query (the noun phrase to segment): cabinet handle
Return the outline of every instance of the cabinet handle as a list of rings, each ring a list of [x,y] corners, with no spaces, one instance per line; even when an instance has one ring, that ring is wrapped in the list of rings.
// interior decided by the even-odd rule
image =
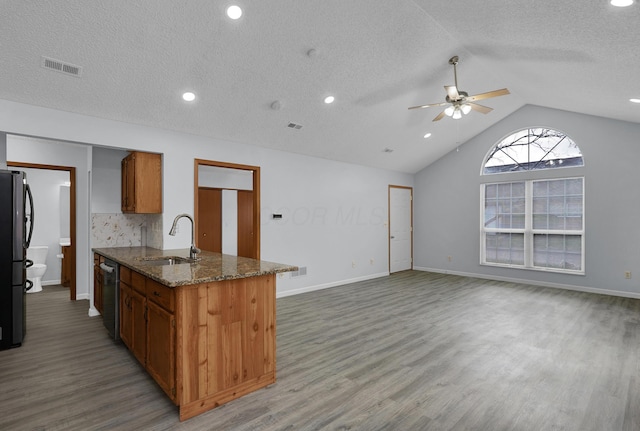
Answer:
[[[155,291],[153,293],[154,296],[158,297],[162,296],[161,295],[159,292]]]

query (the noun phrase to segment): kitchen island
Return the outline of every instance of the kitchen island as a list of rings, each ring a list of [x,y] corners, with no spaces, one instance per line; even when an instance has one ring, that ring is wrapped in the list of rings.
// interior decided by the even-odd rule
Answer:
[[[93,252],[120,264],[120,297],[119,302],[120,338],[174,403],[179,406],[180,420],[184,420],[273,383],[276,378],[276,335],[275,278],[278,273],[297,270],[292,266],[203,251],[196,262],[183,261],[189,254],[189,250],[161,250],[145,247],[128,247],[124,248],[95,248]]]

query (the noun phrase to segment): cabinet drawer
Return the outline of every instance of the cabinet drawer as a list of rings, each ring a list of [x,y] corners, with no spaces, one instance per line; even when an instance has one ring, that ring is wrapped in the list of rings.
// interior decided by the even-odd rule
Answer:
[[[146,291],[146,295],[148,299],[156,303],[172,313],[175,307],[175,294],[174,289],[168,287],[160,284],[150,279],[147,279]]]
[[[127,267],[121,265],[120,268],[120,281],[125,283],[130,286],[131,284],[131,270]]]
[[[131,274],[131,284],[132,288],[140,293],[140,294],[145,295],[145,283],[146,277],[138,272],[132,271]]]

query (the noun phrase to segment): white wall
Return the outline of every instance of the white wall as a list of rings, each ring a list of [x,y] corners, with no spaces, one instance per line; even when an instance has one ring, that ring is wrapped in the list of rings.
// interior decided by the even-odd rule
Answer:
[[[640,183],[640,124],[612,120],[534,106],[525,106],[511,115],[428,167],[416,174],[415,213],[415,244],[416,266],[432,270],[499,279],[518,280],[537,284],[640,297],[640,205],[637,188]],[[585,167],[558,170],[558,175],[585,177],[585,275],[570,275],[519,269],[498,268],[479,264],[480,184],[484,181],[509,181],[514,174],[502,174],[494,176],[489,180],[480,176],[481,166],[488,151],[494,144],[513,131],[536,126],[554,128],[567,134],[579,145],[584,158]],[[624,271],[632,271],[632,279],[625,279]]]
[[[109,148],[94,147],[92,159],[92,178],[91,213],[121,213],[121,160],[128,155],[127,151]]]
[[[108,147],[133,149],[164,153],[163,162],[164,183],[163,190],[164,207],[163,226],[170,226],[176,214],[185,212],[193,215],[194,158],[261,166],[261,204],[262,210],[261,259],[308,267],[308,275],[294,278],[279,277],[277,288],[280,295],[388,274],[387,209],[388,184],[413,186],[412,175],[314,158],[186,134],[107,120],[0,100],[0,130],[10,132],[92,144]],[[163,243],[164,249],[185,248],[190,244],[190,229],[183,229],[173,238],[165,228]],[[90,250],[86,241],[77,256],[84,255],[84,261],[79,263],[88,274]],[[271,220],[271,212],[281,212],[285,216],[280,220]]]
[[[61,279],[61,260],[56,256],[62,252],[59,243],[62,237],[61,226],[62,203],[61,198],[61,188],[64,187],[68,193],[69,188],[61,185],[70,180],[69,171],[62,171],[38,169],[17,168],[27,174],[27,179],[33,195],[34,205],[34,227],[31,246],[48,246],[48,252],[46,261],[47,269],[42,278],[43,285],[59,284]],[[67,198],[65,212],[69,214],[69,202]],[[66,217],[67,223],[70,218]]]
[[[12,111],[10,107],[4,107],[0,110],[9,109],[13,114],[8,116],[0,113],[0,129],[10,133],[7,137],[7,152],[8,160],[16,162],[23,162],[70,167],[76,167],[76,250],[77,254],[76,279],[77,283],[76,294],[78,299],[89,299],[90,292],[89,288],[92,263],[89,254],[89,164],[91,157],[91,147],[66,142],[37,139],[11,135],[14,129],[3,123],[14,121],[10,117],[18,112]],[[41,120],[36,117],[21,119],[26,122],[35,121],[46,124],[49,120],[46,116]]]

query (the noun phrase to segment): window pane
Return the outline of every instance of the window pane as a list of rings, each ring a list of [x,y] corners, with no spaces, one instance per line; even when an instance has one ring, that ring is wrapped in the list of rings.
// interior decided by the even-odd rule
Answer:
[[[485,186],[484,218],[485,226],[495,230],[491,232],[484,232],[485,246],[484,254],[486,263],[492,263],[533,268],[551,268],[561,270],[582,271],[582,248],[584,215],[583,178],[571,178],[570,179],[530,180],[531,188],[526,187],[526,181],[510,183],[490,184]],[[533,262],[525,262],[525,250],[533,256]],[[527,226],[531,226],[534,232],[526,232]],[[527,197],[527,190],[531,190],[533,196]],[[527,208],[528,202],[533,207]]]
[[[497,185],[495,184],[490,184],[485,186],[485,198],[489,199],[490,198],[495,198],[497,195]]]
[[[534,237],[534,248],[533,252],[534,260],[534,266],[548,268],[553,268],[575,270],[581,270],[581,264],[582,258],[581,254],[582,246],[582,237],[579,235],[556,235],[536,234]]]
[[[497,201],[493,200],[485,200],[485,206],[484,223],[485,227],[493,228],[497,227],[496,221],[497,213]]]
[[[583,166],[583,159],[579,147],[567,136],[563,133],[552,129],[539,128],[525,129],[513,133],[496,144],[489,152],[485,160],[483,174],[492,174],[496,173],[558,168],[562,167]]]
[[[486,233],[486,243],[485,258],[487,263],[513,264],[516,265],[524,265],[524,234],[502,233]]]

